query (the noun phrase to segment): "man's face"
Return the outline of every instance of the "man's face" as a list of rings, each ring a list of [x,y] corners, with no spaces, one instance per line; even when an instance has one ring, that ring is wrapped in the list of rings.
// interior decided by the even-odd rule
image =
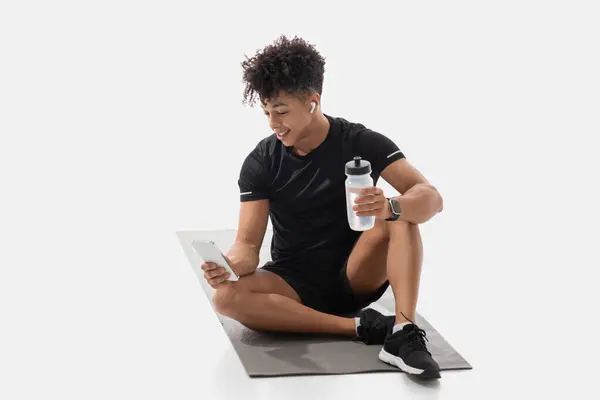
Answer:
[[[262,103],[263,110],[268,119],[270,127],[279,140],[287,147],[293,146],[300,140],[306,137],[306,128],[311,121],[313,114],[310,114],[311,105],[310,104],[310,97],[303,100],[297,96],[293,96],[282,92],[279,96],[268,100]]]

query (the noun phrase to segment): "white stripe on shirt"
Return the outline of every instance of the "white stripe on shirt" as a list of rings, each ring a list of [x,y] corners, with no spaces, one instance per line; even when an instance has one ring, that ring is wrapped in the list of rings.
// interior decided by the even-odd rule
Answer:
[[[387,158],[389,158],[396,154],[401,152],[401,150],[398,150],[394,152],[387,156]]]

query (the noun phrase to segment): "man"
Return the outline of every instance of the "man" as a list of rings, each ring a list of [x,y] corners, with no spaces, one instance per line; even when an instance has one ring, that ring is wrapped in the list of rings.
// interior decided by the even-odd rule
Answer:
[[[253,105],[257,96],[274,134],[259,142],[244,161],[238,181],[241,199],[237,238],[226,256],[235,272],[242,277],[236,282],[227,281],[228,275],[221,266],[204,263],[205,278],[215,290],[213,299],[216,311],[256,330],[339,334],[370,344],[383,344],[379,359],[425,379],[439,379],[439,367],[427,349],[425,332],[414,323],[422,260],[422,244],[418,225],[427,221],[442,209],[442,197],[420,172],[412,166],[392,140],[357,123],[324,114],[320,108],[325,61],[312,45],[297,37],[290,40],[282,35],[275,42],[242,63],[245,83],[244,102]],[[375,228],[362,232],[351,231],[347,219],[345,187],[345,164],[357,155],[371,163],[375,187],[366,189],[353,207],[358,216],[376,216]],[[381,297],[390,284],[395,298],[396,316],[385,316],[367,306]],[[272,261],[259,268],[259,252],[270,216],[274,230],[271,248]],[[376,185],[380,176],[400,193],[390,202]]]

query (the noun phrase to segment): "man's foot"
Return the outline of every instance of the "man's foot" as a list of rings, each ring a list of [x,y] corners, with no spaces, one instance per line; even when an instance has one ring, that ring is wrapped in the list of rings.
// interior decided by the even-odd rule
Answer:
[[[384,344],[385,339],[388,334],[391,333],[395,320],[395,316],[386,316],[371,308],[368,308],[360,311],[358,315],[360,319],[359,325],[357,328],[357,335],[354,340],[363,342],[368,345],[373,344]]]
[[[426,337],[426,332],[413,323],[406,325],[400,330],[387,336],[383,347],[379,355],[380,360],[397,367],[409,374],[414,375],[422,379],[440,379],[440,370],[439,366],[428,350],[425,343]]]

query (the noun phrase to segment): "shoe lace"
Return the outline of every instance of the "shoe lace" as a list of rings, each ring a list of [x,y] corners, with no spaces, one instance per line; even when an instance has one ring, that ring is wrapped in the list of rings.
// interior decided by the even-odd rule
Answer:
[[[429,342],[425,331],[417,326],[414,322],[407,317],[401,312],[401,313],[408,321],[413,324],[407,329],[406,336],[405,335],[407,344],[411,349],[416,350],[420,350],[426,352],[431,355],[431,354],[427,348],[425,341]]]

